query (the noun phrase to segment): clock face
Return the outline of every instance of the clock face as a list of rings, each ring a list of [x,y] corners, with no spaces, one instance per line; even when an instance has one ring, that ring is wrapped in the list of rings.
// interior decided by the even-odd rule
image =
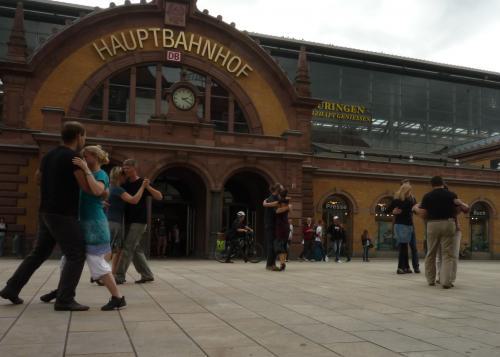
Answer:
[[[195,104],[196,100],[195,95],[191,89],[184,87],[180,87],[173,92],[172,97],[174,105],[179,109],[184,110],[188,110],[192,109]]]

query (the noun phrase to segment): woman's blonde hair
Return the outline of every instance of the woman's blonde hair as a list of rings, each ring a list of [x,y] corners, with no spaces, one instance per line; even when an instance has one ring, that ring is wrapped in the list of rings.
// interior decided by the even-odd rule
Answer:
[[[120,166],[116,166],[111,169],[109,177],[110,177],[110,183],[115,186],[119,186],[120,184],[120,179],[123,174],[123,171],[121,167]]]
[[[405,182],[400,186],[399,190],[395,192],[394,198],[403,201],[410,196],[411,196],[411,192],[412,188],[409,182]]]
[[[83,148],[81,152],[82,156],[86,152],[88,152],[95,156],[100,165],[105,165],[109,163],[109,160],[108,153],[102,149],[100,145],[96,145],[94,146],[87,146]]]

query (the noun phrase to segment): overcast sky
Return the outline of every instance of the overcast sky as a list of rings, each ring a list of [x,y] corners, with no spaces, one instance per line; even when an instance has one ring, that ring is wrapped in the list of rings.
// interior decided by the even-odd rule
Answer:
[[[500,0],[311,0],[301,1],[279,0],[198,0],[199,10],[208,9],[211,15],[222,15],[225,22],[235,22],[238,29],[267,34],[330,44],[427,60],[500,72],[500,22],[497,17],[500,12]],[[68,2],[103,7],[109,6],[109,1],[99,0],[64,0]],[[117,5],[123,4],[124,0],[116,0]]]

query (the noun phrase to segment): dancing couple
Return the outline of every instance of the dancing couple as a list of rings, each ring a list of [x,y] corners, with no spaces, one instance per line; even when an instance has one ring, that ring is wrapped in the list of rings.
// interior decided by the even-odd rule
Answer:
[[[281,184],[277,183],[270,187],[271,194],[263,203],[265,210],[265,235],[267,247],[267,258],[266,269],[272,271],[284,271],[286,267],[287,249],[290,231],[289,214],[292,208],[288,195],[288,191]],[[276,257],[280,262],[280,267],[276,266]]]

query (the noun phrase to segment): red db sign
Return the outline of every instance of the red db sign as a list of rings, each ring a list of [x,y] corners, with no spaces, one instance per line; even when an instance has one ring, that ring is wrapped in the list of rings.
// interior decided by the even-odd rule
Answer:
[[[181,60],[181,52],[177,51],[167,51],[166,56],[166,60],[169,61],[180,62]]]

